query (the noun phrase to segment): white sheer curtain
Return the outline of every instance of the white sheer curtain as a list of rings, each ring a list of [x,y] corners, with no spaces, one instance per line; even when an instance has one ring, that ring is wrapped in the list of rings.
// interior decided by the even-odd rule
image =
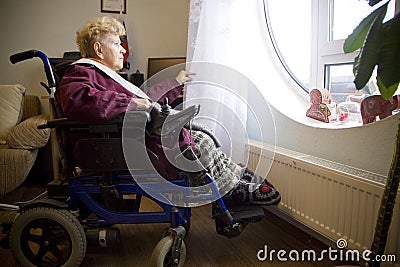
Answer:
[[[237,162],[245,162],[245,144],[248,139],[246,128],[249,107],[246,100],[249,90],[256,90],[248,78],[248,74],[255,68],[254,61],[258,60],[253,57],[252,46],[251,42],[255,24],[261,23],[253,11],[262,8],[262,0],[191,0],[190,7],[187,60],[188,64],[187,69],[196,73],[194,82],[186,86],[185,105],[189,105],[200,102],[201,108],[197,121],[215,133],[222,144],[222,149]]]

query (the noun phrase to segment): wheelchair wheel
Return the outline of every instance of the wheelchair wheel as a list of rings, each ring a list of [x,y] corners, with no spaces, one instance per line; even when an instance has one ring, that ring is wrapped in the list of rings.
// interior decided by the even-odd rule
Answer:
[[[191,219],[189,216],[187,219],[186,217],[187,223],[181,225],[185,228],[185,236],[187,236],[190,230],[191,224]],[[169,226],[167,227],[166,227],[162,235],[162,239],[163,238],[170,235],[170,226]]]
[[[154,249],[152,253],[150,266],[155,267],[163,267],[172,266],[172,262],[171,251],[174,239],[174,237],[172,236],[166,236],[160,240]],[[180,267],[183,266],[185,261],[186,255],[186,246],[184,242],[182,241],[179,264],[176,266]]]
[[[22,266],[79,266],[85,256],[86,248],[86,238],[84,230],[82,226],[77,219],[69,211],[42,206],[31,208],[21,213],[16,220],[11,229],[10,236],[10,245],[13,256]]]

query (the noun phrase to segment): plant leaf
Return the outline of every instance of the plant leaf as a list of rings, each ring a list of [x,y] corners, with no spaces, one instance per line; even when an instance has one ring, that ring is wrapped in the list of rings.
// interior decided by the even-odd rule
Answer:
[[[374,11],[361,21],[360,23],[354,30],[346,39],[343,46],[343,50],[345,53],[349,53],[353,52],[362,47],[371,28],[374,23],[377,19],[378,18],[382,18],[381,22],[386,14],[388,3],[386,3]]]
[[[356,67],[356,73],[354,82],[358,90],[362,89],[369,80],[371,76],[375,66],[378,62],[380,53],[381,44],[383,36],[383,26],[382,21],[386,13],[380,12],[378,17],[374,21],[369,31],[359,55],[358,64]]]
[[[399,85],[399,82],[396,83],[391,86],[387,87],[383,84],[379,75],[377,77],[377,82],[381,95],[384,100],[388,100],[393,96],[397,89]]]
[[[360,54],[359,54],[355,57],[353,65],[353,74],[355,77],[359,66],[359,58]]]
[[[400,80],[400,14],[398,13],[394,18],[387,22],[383,25],[384,29],[384,34],[381,48],[381,52],[378,61],[378,74],[381,78],[381,82],[386,86],[384,87],[389,87],[399,82]]]
[[[372,6],[373,6],[378,3],[382,1],[383,0],[369,0],[369,5]]]

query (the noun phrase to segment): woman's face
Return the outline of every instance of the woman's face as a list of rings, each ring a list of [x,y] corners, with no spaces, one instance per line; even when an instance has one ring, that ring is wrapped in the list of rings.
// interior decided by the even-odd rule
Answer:
[[[101,50],[100,48],[101,55],[100,57],[105,64],[109,67],[115,71],[117,71],[123,68],[123,65],[124,55],[126,51],[121,45],[120,37],[116,34],[112,33],[108,33],[110,34],[105,35],[105,37],[101,43]]]

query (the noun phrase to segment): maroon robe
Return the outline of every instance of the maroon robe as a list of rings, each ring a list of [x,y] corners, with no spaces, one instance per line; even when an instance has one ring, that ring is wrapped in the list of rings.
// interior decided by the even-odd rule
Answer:
[[[55,96],[63,111],[66,117],[78,121],[90,123],[104,122],[113,118],[125,112],[129,105],[129,110],[136,110],[136,105],[134,102],[130,103],[132,98],[138,97],[115,81],[93,65],[85,64],[74,64],[67,69],[57,88]],[[159,162],[157,169],[162,176],[169,180],[177,178],[179,170],[170,163],[164,154],[160,139],[155,137],[146,139],[146,146],[158,156]],[[147,91],[147,94],[152,100],[160,102],[167,96],[171,104],[181,93],[183,88],[175,79],[171,79],[158,84],[152,87]],[[193,143],[188,129],[182,129],[179,142],[180,150]],[[173,148],[163,148],[166,149],[175,149]]]

